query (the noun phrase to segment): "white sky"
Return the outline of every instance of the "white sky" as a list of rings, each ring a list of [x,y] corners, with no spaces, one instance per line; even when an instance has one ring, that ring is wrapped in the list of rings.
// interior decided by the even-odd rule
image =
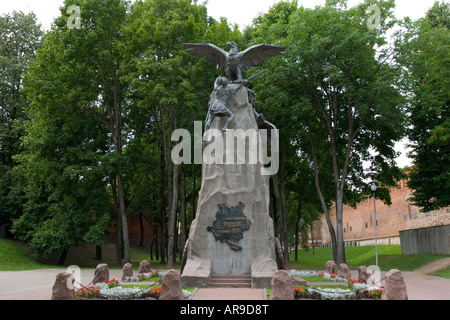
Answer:
[[[208,14],[214,18],[218,19],[222,16],[226,17],[230,23],[237,23],[242,28],[252,23],[252,21],[260,13],[265,13],[275,3],[281,0],[208,0]],[[39,22],[43,25],[44,29],[49,29],[52,21],[56,17],[60,14],[59,9],[65,0],[0,0],[0,14],[11,12],[13,10],[19,11],[20,10],[26,13],[32,11],[37,15]],[[432,6],[435,0],[396,0],[397,7],[395,13],[398,18],[406,16],[416,19],[424,16],[426,11]],[[299,0],[299,4],[310,8],[324,4],[326,0]],[[362,2],[362,0],[349,0],[347,4],[351,7],[358,3]],[[205,0],[199,0],[202,4]]]
[[[241,29],[248,25],[261,13],[267,12],[271,6],[281,0],[208,0],[208,14],[216,19],[222,17],[226,17],[230,23],[237,23]],[[63,5],[64,0],[0,0],[0,14],[8,13],[14,10],[27,13],[33,10],[44,29],[49,29],[53,20],[60,15],[59,7]],[[426,11],[434,4],[435,0],[396,0],[396,5],[395,14],[399,19],[408,16],[413,19],[417,19],[425,16]],[[412,164],[406,155],[405,142],[399,142],[396,149],[403,152],[402,156],[396,161],[400,167]],[[324,4],[326,0],[298,0],[299,4],[309,8]],[[348,0],[349,8],[363,1],[361,0]],[[205,1],[199,0],[199,4]]]

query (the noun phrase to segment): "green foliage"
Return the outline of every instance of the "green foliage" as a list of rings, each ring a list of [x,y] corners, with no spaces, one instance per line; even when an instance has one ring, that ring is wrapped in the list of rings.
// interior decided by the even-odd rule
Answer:
[[[13,156],[21,151],[20,140],[24,132],[22,124],[25,117],[23,110],[27,107],[28,102],[25,95],[20,92],[22,88],[23,73],[27,71],[28,62],[34,58],[36,49],[40,47],[43,34],[34,14],[25,14],[21,12],[14,12],[0,16],[0,225],[6,225],[9,229],[12,220],[20,215],[23,194],[20,187],[22,178],[13,171],[15,164]]]
[[[63,8],[61,18],[57,19],[53,30],[47,33],[44,43],[24,80],[24,90],[31,102],[26,111],[29,120],[25,122],[26,134],[23,140],[24,151],[15,157],[19,164],[15,169],[26,178],[25,188],[26,200],[23,214],[14,223],[13,231],[18,238],[29,242],[38,257],[44,257],[67,250],[71,246],[87,243],[103,244],[108,230],[112,206],[107,187],[117,158],[111,153],[108,134],[101,116],[107,112],[107,100],[114,86],[110,67],[114,66],[115,49],[110,46],[113,35],[109,34],[120,25],[119,20],[124,18],[125,8],[119,1],[103,3],[96,1],[83,1],[83,27],[87,21],[91,21],[91,29],[69,30],[66,25],[67,17]],[[66,6],[74,3],[67,1]]]
[[[266,13],[255,18],[253,24],[243,32],[222,18],[218,21],[208,16],[205,4],[199,5],[189,0],[151,0],[130,2],[123,0],[66,0],[57,19],[40,46],[42,34],[33,16],[16,13],[0,18],[0,225],[13,219],[15,236],[29,242],[38,256],[48,256],[82,243],[103,244],[117,200],[120,180],[124,186],[123,195],[128,212],[157,212],[165,235],[167,212],[172,200],[174,167],[170,158],[172,131],[180,127],[193,131],[193,122],[205,120],[214,80],[221,71],[187,53],[181,43],[210,42],[226,50],[226,42],[235,41],[243,50],[256,43],[267,43],[286,46],[287,50],[281,57],[267,60],[251,73],[267,69],[265,74],[251,82],[250,86],[257,94],[257,111],[281,130],[282,166],[277,181],[286,198],[287,233],[296,236],[301,233],[302,246],[306,246],[310,227],[323,211],[327,212],[333,203],[354,205],[371,194],[367,179],[378,181],[377,197],[390,204],[389,189],[402,174],[395,164],[394,144],[405,135],[405,95],[408,99],[412,128],[408,133],[415,146],[415,167],[412,171],[410,187],[417,189],[413,201],[428,210],[449,204],[449,128],[448,101],[449,61],[448,4],[435,4],[424,19],[414,22],[405,19],[405,32],[398,37],[395,55],[398,66],[391,63],[392,49],[387,44],[385,35],[396,22],[392,12],[395,2],[369,0],[350,8],[345,0],[332,0],[312,9],[299,7],[297,1],[280,1]],[[187,196],[188,225],[194,217],[201,170],[194,166],[183,168],[185,187],[179,190]],[[81,28],[70,30],[67,25],[69,5],[78,5],[81,9]],[[381,14],[379,28],[369,28],[368,7],[377,4]],[[363,166],[364,161],[372,164],[369,172]]]
[[[414,166],[410,173],[409,187],[415,190],[412,199],[415,204],[427,211],[447,207],[450,203],[450,113],[449,109],[450,101],[450,94],[448,89],[450,85],[450,34],[448,29],[449,23],[449,4],[436,2],[424,18],[413,22],[406,18],[403,31],[397,34],[397,49],[396,60],[404,69],[404,90],[409,93],[409,110],[411,126],[408,134],[413,148],[412,155]]]
[[[284,136],[287,163],[304,163],[301,173],[310,183],[315,176],[312,170],[316,168],[317,180],[316,186],[322,203],[322,211],[326,212],[331,203],[336,203],[338,215],[337,236],[342,237],[341,216],[343,202],[354,206],[370,193],[368,179],[377,180],[379,189],[377,196],[389,203],[389,187],[394,186],[402,174],[395,164],[396,153],[393,145],[403,137],[405,124],[404,101],[397,87],[399,75],[396,69],[387,62],[392,53],[384,47],[387,43],[384,34],[395,22],[391,11],[394,6],[394,1],[376,1],[380,9],[380,25],[378,29],[370,29],[366,12],[369,6],[376,2],[368,1],[348,9],[345,1],[329,1],[325,6],[308,9],[294,3],[279,2],[266,14],[254,20],[254,25],[246,31],[247,37],[254,37],[254,42],[266,42],[287,46],[282,58],[269,61],[265,67],[269,70],[262,79],[256,80],[256,91],[261,104],[260,108],[267,118],[277,125]],[[363,168],[363,161],[372,162],[372,173]],[[285,169],[292,173],[288,164]],[[342,243],[343,239],[338,239],[338,243]],[[294,162],[295,157],[301,158]],[[371,152],[376,154],[374,159]]]

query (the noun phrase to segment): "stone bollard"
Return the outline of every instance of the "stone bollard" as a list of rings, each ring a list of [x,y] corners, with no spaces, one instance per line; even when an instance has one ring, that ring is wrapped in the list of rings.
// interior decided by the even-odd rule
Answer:
[[[369,277],[368,271],[367,267],[363,266],[360,266],[358,269],[358,280],[361,284],[362,283],[366,284]]]
[[[139,274],[149,273],[151,271],[150,264],[148,261],[144,260],[143,262],[142,260],[139,266]]]
[[[396,269],[391,269],[386,275],[386,281],[384,289],[382,296],[382,300],[408,300],[408,297],[406,287],[403,276],[400,271]]]
[[[127,277],[129,277],[133,276],[133,273],[132,264],[128,263],[126,263],[123,268],[122,279],[120,280],[125,281]]]
[[[176,270],[168,270],[164,275],[161,281],[162,286],[160,295],[159,300],[184,300],[184,296],[182,292],[181,285],[181,278],[180,273]]]
[[[347,279],[351,279],[352,277],[351,272],[347,264],[343,263],[339,265],[341,266],[340,267],[339,276],[344,278]]]
[[[325,266],[326,268],[326,273],[331,273],[338,274],[338,272],[336,264],[334,261],[328,261]]]
[[[105,281],[109,281],[109,268],[107,264],[101,264],[97,265],[94,275],[94,278],[92,282],[94,285],[98,283],[101,283]]]
[[[76,298],[74,288],[73,289],[74,278],[72,278],[72,274],[65,272],[61,273],[59,273],[56,277],[56,279],[54,285],[52,289],[52,293],[51,300],[75,300]],[[70,285],[72,285],[71,289]]]
[[[286,271],[282,270],[277,270],[279,271],[274,272],[271,282],[271,293],[270,300],[295,300],[293,290],[293,286],[292,279]]]

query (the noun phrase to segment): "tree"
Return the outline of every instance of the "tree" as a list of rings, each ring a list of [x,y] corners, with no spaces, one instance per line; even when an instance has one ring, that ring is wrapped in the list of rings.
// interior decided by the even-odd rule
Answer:
[[[450,76],[450,37],[449,28],[450,24],[449,11],[449,4],[436,2],[424,18],[414,21],[404,20],[404,30],[398,34],[396,60],[404,69],[404,90],[409,92],[409,112],[411,125],[408,135],[412,145],[412,150],[411,154],[414,166],[410,169],[408,186],[413,190],[412,202],[426,211],[444,208],[450,205],[450,98],[448,89]]]
[[[392,24],[388,19],[393,17],[390,11],[394,5],[393,1],[376,2],[380,9],[380,29],[368,29],[366,10],[372,2],[368,1],[350,9],[346,9],[346,1],[334,1],[313,9],[299,8],[295,10],[284,2],[268,13],[268,17],[280,17],[277,24],[263,27],[270,35],[258,31],[259,25],[256,26],[256,34],[266,39],[278,39],[278,44],[285,44],[288,48],[283,58],[273,63],[260,87],[265,88],[264,99],[294,121],[290,125],[300,139],[301,151],[307,152],[315,173],[315,184],[328,224],[333,243],[333,256],[337,263],[345,262],[342,219],[344,203],[355,204],[360,200],[363,193],[369,194],[367,178],[373,178],[384,192],[377,194],[388,201],[388,187],[395,185],[395,179],[401,175],[395,164],[394,143],[402,138],[404,123],[403,102],[396,83],[398,76],[387,62],[390,56],[389,52],[379,49],[386,44],[383,35]],[[333,192],[332,197],[336,210],[336,227],[330,222],[327,192],[330,188]],[[363,161],[371,161],[378,170],[370,177],[363,169]],[[377,154],[372,160],[371,151]]]
[[[275,125],[280,131],[280,171],[275,175],[271,176],[271,201],[269,210],[274,222],[275,236],[279,238],[283,255],[283,265],[289,267],[289,254],[288,215],[292,206],[287,203],[287,199],[292,191],[288,186],[290,181],[295,178],[294,174],[297,158],[297,149],[293,144],[297,132],[296,125],[290,116],[286,113],[286,108],[280,107],[287,100],[280,91],[275,90],[271,82],[263,79],[269,79],[271,72],[278,72],[283,58],[277,58],[266,61],[260,66],[251,71],[255,73],[265,68],[269,71],[262,77],[257,78],[249,84],[256,93],[257,102],[256,107],[258,113],[262,113],[266,119]],[[248,47],[255,44],[266,43],[277,45],[286,45],[287,29],[290,17],[297,9],[297,1],[290,2],[278,2],[269,12],[254,19],[253,25],[245,30],[243,37]]]
[[[225,22],[226,28],[221,28],[224,24],[208,19],[205,6],[193,4],[188,0],[167,1],[163,0],[153,0],[144,2],[136,2],[131,8],[127,26],[124,30],[125,39],[124,50],[127,62],[123,65],[122,72],[129,87],[128,93],[130,101],[138,107],[136,112],[146,120],[140,124],[136,123],[134,134],[138,137],[145,135],[156,138],[153,142],[159,151],[159,194],[158,198],[159,218],[162,228],[161,262],[165,264],[166,254],[169,268],[174,264],[175,258],[177,214],[179,205],[179,199],[183,200],[186,192],[183,187],[186,183],[180,183],[183,168],[178,164],[173,164],[171,157],[172,144],[171,137],[174,130],[181,128],[193,131],[194,120],[202,120],[206,117],[208,97],[212,89],[211,79],[215,78],[217,71],[187,53],[181,43],[206,41],[218,36],[207,27],[226,32],[230,29]]]
[[[27,241],[35,250],[36,256],[45,258],[51,254],[60,253],[61,257],[59,263],[63,265],[65,256],[70,247],[85,243],[104,244],[106,234],[110,218],[110,198],[104,182],[107,172],[101,164],[108,161],[107,134],[95,119],[81,108],[78,99],[73,99],[70,93],[71,88],[67,85],[69,76],[66,72],[60,41],[56,34],[48,33],[42,49],[38,50],[37,58],[30,66],[30,70],[24,80],[24,91],[32,102],[25,110],[28,120],[25,125],[26,133],[23,139],[23,152],[15,157],[18,163],[15,170],[26,178],[25,190],[26,196],[23,215],[14,221],[13,232],[19,239]]]
[[[123,240],[124,259],[126,263],[131,262],[128,234],[128,223],[124,195],[123,158],[123,149],[125,141],[124,118],[126,104],[124,100],[125,88],[119,73],[122,62],[122,55],[120,51],[120,45],[122,38],[121,28],[125,22],[128,3],[122,0],[106,1],[85,0],[87,1],[66,1],[65,6],[62,10],[63,16],[57,21],[57,25],[64,30],[62,37],[69,46],[66,57],[74,75],[82,76],[83,84],[77,88],[77,93],[86,96],[86,89],[89,93],[89,97],[83,107],[102,123],[109,132],[113,149],[113,155],[115,159],[114,178],[117,189],[117,223],[121,224]],[[67,30],[63,29],[68,17],[67,8],[71,5],[80,5],[81,15],[81,30]]]
[[[28,177],[26,214],[15,223],[16,234],[40,248],[37,252],[46,255],[57,250],[67,250],[69,246],[84,242],[102,244],[109,224],[110,210],[108,188],[118,187],[112,193],[117,194],[118,222],[122,221],[125,261],[130,262],[129,245],[123,187],[123,160],[122,153],[124,136],[123,127],[123,86],[119,78],[121,58],[118,48],[121,34],[120,30],[126,15],[126,3],[122,1],[68,1],[61,9],[62,16],[55,20],[54,27],[47,35],[43,46],[26,79],[25,91],[32,102],[27,114],[31,120],[27,127],[27,136],[24,141],[26,151],[19,157],[24,174]],[[69,16],[67,10],[70,5],[79,5],[81,9],[81,24],[79,29],[69,29],[67,23]]]
[[[27,107],[28,101],[25,95],[21,93],[23,76],[27,71],[29,61],[33,59],[37,50],[41,44],[43,33],[33,13],[14,12],[0,16],[0,237],[4,237],[11,226],[12,220],[19,217],[22,211],[22,201],[23,193],[20,186],[22,180],[20,176],[16,175],[13,169],[16,163],[13,157],[21,151],[20,140],[24,133],[22,124],[25,117],[23,110]]]

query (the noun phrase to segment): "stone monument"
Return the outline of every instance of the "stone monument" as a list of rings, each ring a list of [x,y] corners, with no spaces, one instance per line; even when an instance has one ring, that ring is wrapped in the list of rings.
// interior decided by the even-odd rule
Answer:
[[[270,189],[269,185],[270,171],[265,168],[263,161],[258,161],[259,157],[268,147],[267,137],[258,130],[268,124],[255,110],[254,93],[245,86],[249,80],[242,80],[242,73],[266,58],[280,54],[285,48],[268,45],[257,45],[239,54],[236,43],[229,43],[231,50],[227,53],[211,44],[184,44],[190,53],[198,57],[204,58],[210,63],[221,68],[227,75],[226,79],[217,79],[210,100],[206,131],[203,140],[202,186],[199,195],[196,218],[193,222],[185,250],[185,263],[182,267],[181,281],[183,286],[206,287],[212,275],[251,275],[253,288],[269,287],[274,272],[278,270],[276,259],[274,229],[273,222],[269,215]],[[271,144],[273,157],[276,147]]]

